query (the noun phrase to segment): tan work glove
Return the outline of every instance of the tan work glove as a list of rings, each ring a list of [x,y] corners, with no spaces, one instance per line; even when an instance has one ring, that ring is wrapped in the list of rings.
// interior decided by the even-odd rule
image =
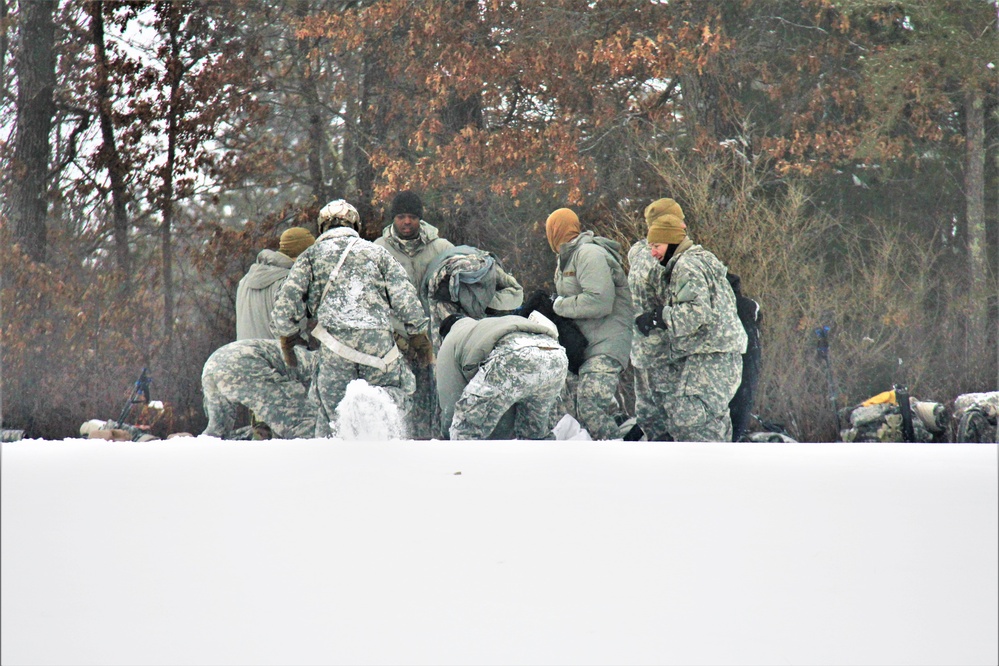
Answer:
[[[409,338],[409,351],[414,363],[417,367],[424,368],[430,367],[435,361],[432,344],[429,338],[426,334],[418,334]]]
[[[299,345],[306,345],[306,343],[298,332],[290,336],[283,336],[279,338],[281,351],[285,363],[290,367],[298,367],[298,361],[294,351],[294,346]]]

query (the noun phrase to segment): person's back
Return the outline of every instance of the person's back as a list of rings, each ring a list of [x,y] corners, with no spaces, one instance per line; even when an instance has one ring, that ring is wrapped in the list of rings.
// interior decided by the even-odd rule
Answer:
[[[294,227],[283,232],[280,238],[279,251],[265,249],[260,251],[255,262],[238,284],[236,296],[236,340],[255,339],[270,339],[274,337],[269,326],[271,312],[279,290],[297,256],[314,242],[312,234],[304,228]]]
[[[403,409],[415,389],[412,374],[400,359],[393,336],[392,317],[399,321],[408,335],[415,337],[425,333],[427,320],[414,289],[401,266],[385,249],[358,237],[359,217],[354,207],[339,199],[327,205],[320,214],[320,228],[328,224],[315,243],[297,259],[282,287],[273,310],[271,328],[287,346],[294,343],[294,337],[304,321],[314,319],[318,322],[311,334],[323,344],[312,390],[317,397],[320,411],[316,426],[316,436],[326,436],[337,406],[352,378],[363,378],[370,384],[383,387]],[[423,335],[428,349],[430,341]]]

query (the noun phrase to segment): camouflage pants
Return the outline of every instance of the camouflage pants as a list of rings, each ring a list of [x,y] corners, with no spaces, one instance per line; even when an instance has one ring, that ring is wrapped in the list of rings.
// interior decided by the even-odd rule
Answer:
[[[731,442],[733,432],[728,405],[741,383],[742,361],[740,353],[694,354],[677,362],[650,367],[649,378],[655,400],[659,409],[658,417],[649,422],[654,432],[667,431],[674,440],[692,442],[698,441]]]
[[[411,366],[415,379],[415,392],[412,397],[410,410],[407,420],[407,427],[411,438],[425,440],[439,437],[439,409],[433,365],[425,368]]]
[[[215,359],[210,358],[204,368],[203,379],[204,408],[209,420],[208,425],[203,434],[229,439],[233,437],[239,411],[241,405],[248,407],[261,420],[267,423],[276,437],[286,439],[311,437],[315,428],[315,408],[308,398],[305,386],[294,378],[282,375],[263,360],[251,363],[244,362],[236,368],[214,363]]]
[[[450,428],[450,440],[511,439],[551,439],[551,420],[552,407],[564,385],[568,364],[564,349],[554,349],[529,346],[492,355],[465,388],[455,407],[454,415]],[[512,412],[512,434],[509,427],[498,427],[501,423],[508,424]]]
[[[650,384],[648,368],[633,367],[634,379],[636,421],[645,433],[649,441],[664,441],[668,435],[668,431],[664,429],[662,419],[658,418],[659,410]]]
[[[319,357],[309,394],[317,411],[315,419],[315,438],[329,437],[332,433],[331,423],[335,417],[336,409],[346,393],[347,386],[353,379],[363,379],[371,385],[385,389],[400,410],[408,414],[412,397],[416,388],[414,376],[405,361],[401,356],[392,363],[383,371],[371,366],[355,363],[336,354],[324,346],[319,351]],[[381,355],[377,349],[362,349],[357,350],[368,354]]]
[[[569,380],[566,389],[566,411],[574,416],[587,431],[593,440],[621,439],[621,434],[615,417],[624,414],[617,400],[617,390],[623,368],[615,359],[606,355],[597,355],[585,361],[579,371],[578,378]]]

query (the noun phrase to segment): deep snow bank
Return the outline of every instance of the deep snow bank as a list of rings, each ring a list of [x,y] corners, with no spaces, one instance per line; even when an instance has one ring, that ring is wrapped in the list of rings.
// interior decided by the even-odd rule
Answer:
[[[2,444],[2,660],[4,664],[623,663],[995,664],[999,653],[999,506],[996,445],[812,444],[660,444],[609,442],[230,442],[199,438],[135,444],[80,440]]]

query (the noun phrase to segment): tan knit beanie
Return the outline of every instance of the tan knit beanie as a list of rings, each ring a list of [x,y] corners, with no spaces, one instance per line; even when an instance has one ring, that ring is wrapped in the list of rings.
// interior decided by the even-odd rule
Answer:
[[[561,245],[574,239],[580,234],[580,224],[577,216],[570,208],[560,208],[550,214],[546,221],[546,233],[549,244],[553,252],[557,254]]]
[[[298,257],[301,253],[315,242],[315,239],[309,230],[301,227],[292,227],[283,232],[280,237],[280,242],[279,251],[293,259]]]
[[[672,198],[662,198],[649,205],[645,210],[645,217],[648,228],[647,241],[651,244],[679,244],[687,235],[684,220],[684,214],[680,206]]]

